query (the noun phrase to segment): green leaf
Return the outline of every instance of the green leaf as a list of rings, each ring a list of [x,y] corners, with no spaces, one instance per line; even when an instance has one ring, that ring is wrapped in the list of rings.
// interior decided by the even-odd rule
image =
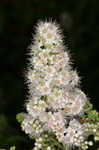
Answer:
[[[24,120],[24,113],[22,111],[20,114],[19,112],[16,116],[17,121],[20,123]]]

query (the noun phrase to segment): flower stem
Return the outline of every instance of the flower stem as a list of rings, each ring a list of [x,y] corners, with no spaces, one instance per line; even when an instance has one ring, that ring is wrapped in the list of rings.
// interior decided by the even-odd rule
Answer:
[[[69,145],[64,145],[64,149],[62,150],[70,150]]]

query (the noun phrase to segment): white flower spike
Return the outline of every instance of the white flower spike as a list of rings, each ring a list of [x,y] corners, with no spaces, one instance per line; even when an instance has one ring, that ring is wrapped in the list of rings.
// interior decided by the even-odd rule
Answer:
[[[67,47],[64,46],[63,41],[63,37],[61,31],[59,27],[56,23],[50,22],[39,22],[36,29],[36,33],[34,38],[34,42],[30,45],[30,54],[31,56],[30,61],[30,65],[27,69],[27,77],[30,96],[26,105],[27,113],[26,117],[22,123],[22,128],[25,132],[31,136],[35,136],[35,138],[39,138],[42,134],[42,133],[46,131],[54,133],[58,141],[62,143],[74,146],[81,146],[82,142],[84,141],[86,129],[81,124],[76,118],[79,118],[83,111],[87,98],[85,94],[78,87],[79,83],[79,79],[78,75],[76,71],[72,69],[70,62],[70,58],[68,52]],[[40,149],[41,144],[37,145]],[[50,145],[47,150],[51,149]],[[32,66],[32,68],[29,67]]]

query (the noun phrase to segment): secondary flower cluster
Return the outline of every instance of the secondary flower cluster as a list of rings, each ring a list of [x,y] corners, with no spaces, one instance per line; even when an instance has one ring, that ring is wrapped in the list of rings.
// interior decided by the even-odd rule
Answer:
[[[32,43],[30,48],[31,50],[30,54],[31,54],[30,62],[31,68],[29,65],[27,75],[29,91],[29,96],[28,101],[26,104],[27,113],[22,123],[22,128],[28,135],[36,137],[34,138],[39,138],[44,131],[53,132],[60,143],[68,144],[69,145],[78,146],[78,147],[82,145],[87,135],[87,128],[80,123],[79,119],[83,112],[84,105],[86,104],[87,98],[85,94],[79,89],[79,78],[76,71],[72,69],[67,48],[64,47],[62,38],[61,33],[58,26],[54,23],[48,22],[40,22],[37,27],[37,31],[35,37],[34,42]],[[52,149],[49,146],[47,150]]]

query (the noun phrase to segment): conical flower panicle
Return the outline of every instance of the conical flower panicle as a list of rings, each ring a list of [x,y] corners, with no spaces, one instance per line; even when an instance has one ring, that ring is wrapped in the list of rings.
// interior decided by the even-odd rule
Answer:
[[[85,136],[86,130],[76,118],[82,114],[84,106],[87,100],[86,95],[78,88],[79,82],[79,78],[76,70],[73,70],[70,64],[70,58],[67,50],[64,46],[63,41],[63,37],[59,28],[59,26],[52,22],[40,22],[37,27],[35,36],[34,41],[31,45],[30,54],[31,54],[30,63],[34,68],[32,69],[28,68],[27,76],[30,96],[26,105],[27,113],[26,117],[22,123],[22,128],[25,132],[31,136],[35,136],[36,139],[41,136],[43,132],[48,131],[48,133],[53,132],[60,143],[77,146],[81,146],[84,140]]]

